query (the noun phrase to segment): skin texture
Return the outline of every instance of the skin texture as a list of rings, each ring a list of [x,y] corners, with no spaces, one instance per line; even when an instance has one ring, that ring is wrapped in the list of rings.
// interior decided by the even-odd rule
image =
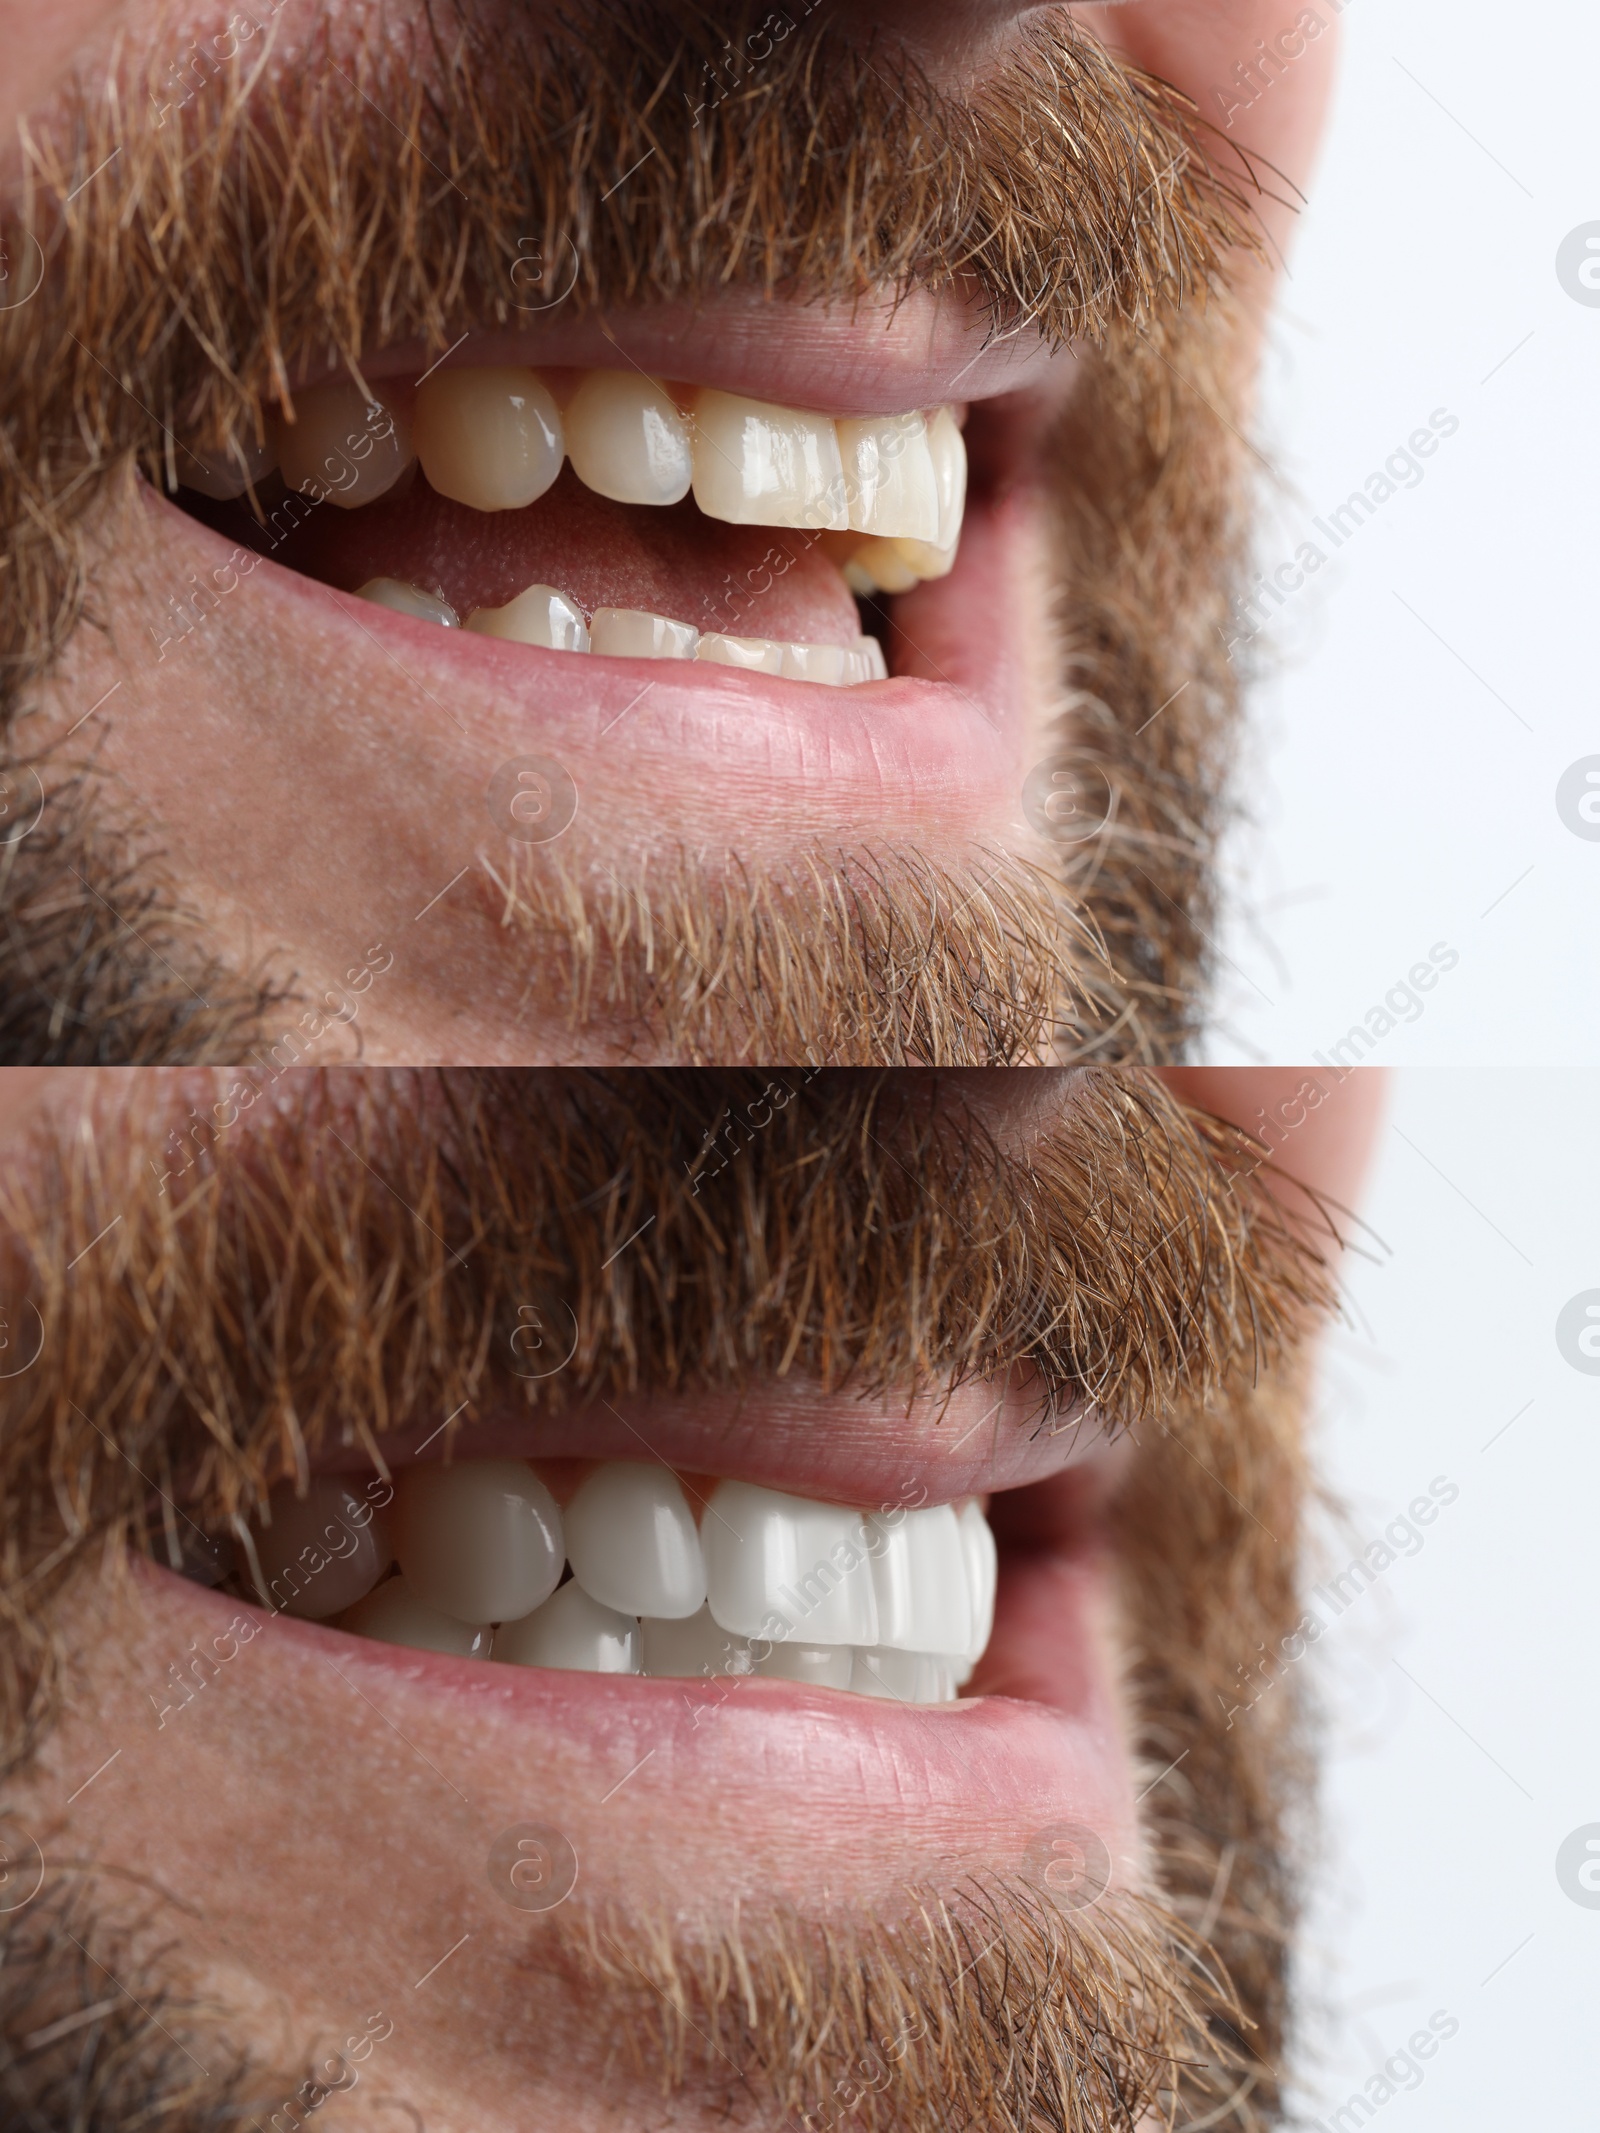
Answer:
[[[1016,798],[1041,749],[1046,707],[1040,510],[1024,484],[1005,507],[972,513],[961,564],[938,608],[923,594],[902,671],[957,684],[936,702],[899,681],[866,696],[763,685],[747,677],[597,662],[580,675],[558,658],[457,639],[357,606],[267,563],[206,629],[158,662],[151,659],[153,589],[205,575],[227,558],[218,537],[145,491],[129,491],[108,517],[98,585],[107,631],[77,633],[37,732],[62,735],[117,683],[116,701],[77,736],[94,741],[110,807],[149,828],[179,890],[235,965],[296,972],[313,998],[381,951],[395,959],[362,1002],[359,1033],[336,1028],[317,1053],[325,1061],[359,1046],[369,1062],[547,1060],[570,1056],[571,1034],[528,1008],[528,974],[482,861],[495,856],[483,795],[500,764],[532,752],[557,757],[577,781],[580,813],[557,856],[601,879],[683,850],[739,853],[756,874],[780,872],[803,848],[902,839],[935,861],[956,863],[976,845],[1041,857]],[[770,346],[742,360],[737,330],[679,350],[674,369],[702,378],[745,360],[745,380],[811,404],[918,404],[968,364],[980,341],[958,320],[912,306],[889,331],[867,318],[837,333],[850,385],[788,386],[795,363]],[[1301,11],[1276,0],[1217,6],[1148,4],[1078,11],[1099,35],[1220,118],[1215,89]],[[1261,212],[1271,248],[1288,243],[1294,193],[1307,183],[1337,43],[1331,26],[1225,135],[1281,174]],[[89,58],[115,32],[135,55],[153,44],[152,16],[137,6],[49,15],[3,0],[5,128],[46,101],[68,61]],[[857,10],[861,30],[907,36],[934,81],[963,86],[1004,57],[1028,9],[883,5]],[[1073,359],[1029,365],[1029,392],[1006,401],[996,427],[1025,436],[1074,389]],[[1271,271],[1239,265],[1245,315],[1236,361],[1247,368]],[[621,345],[651,358],[653,326],[620,313],[609,320]],[[294,0],[279,17],[281,39],[299,37],[321,11]],[[622,1057],[634,1032],[603,1026],[589,1042]],[[996,394],[1009,380],[977,369],[957,389]],[[810,320],[787,332],[778,306],[778,338],[809,348]],[[895,384],[890,341],[918,380]]]

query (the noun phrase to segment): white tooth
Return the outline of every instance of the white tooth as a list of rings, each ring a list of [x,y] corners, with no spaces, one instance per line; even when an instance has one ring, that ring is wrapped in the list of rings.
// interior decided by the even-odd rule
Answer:
[[[711,1613],[719,1625],[746,1635],[772,1635],[773,1617],[807,1644],[873,1645],[878,1642],[877,1611],[862,1513],[738,1481],[723,1480],[711,1498],[701,1527]]]
[[[729,523],[843,529],[848,526],[843,468],[834,420],[714,390],[702,391],[695,407],[693,489],[698,506],[706,515]]]
[[[900,593],[912,589],[922,578],[902,551],[907,545],[896,541],[867,539],[851,558],[850,570],[867,579],[869,590],[889,593]]]
[[[312,1477],[305,1498],[297,1497],[293,1483],[281,1483],[269,1496],[270,1525],[256,1527],[252,1537],[265,1591],[258,1593],[263,1605],[307,1620],[325,1620],[345,1610],[371,1590],[393,1562],[394,1554],[386,1527],[367,1499],[335,1477]],[[248,1566],[248,1551],[239,1550],[247,1582],[255,1583]]]
[[[687,1620],[642,1619],[643,1672],[649,1676],[690,1677],[741,1676],[753,1671],[748,1645],[743,1639],[729,1636],[713,1619],[708,1608],[702,1608]]]
[[[856,1692],[909,1704],[929,1704],[953,1701],[955,1691],[952,1661],[942,1656],[884,1648],[856,1651],[850,1687]]]
[[[340,382],[300,393],[295,400],[295,422],[281,421],[277,424],[279,468],[288,487],[346,509],[370,503],[391,490],[416,459],[407,425],[397,412],[380,401],[368,402],[352,382]]]
[[[590,623],[591,648],[599,656],[669,659],[695,659],[700,636],[693,626],[645,611],[604,607],[596,609]]]
[[[787,678],[834,686],[848,686],[855,678],[852,652],[844,648],[830,645],[788,643],[783,646],[783,673]]]
[[[973,1623],[971,1636],[964,1647],[952,1647],[973,1663],[982,1657],[992,1635],[997,1583],[997,1550],[992,1531],[976,1499],[969,1499],[961,1508],[959,1522],[973,1606]]]
[[[449,1466],[419,1464],[405,1468],[398,1479],[393,1524],[396,1554],[409,1586],[421,1600],[466,1623],[513,1621],[530,1613],[552,1593],[560,1578],[564,1557],[561,1514],[548,1490],[526,1463],[488,1460]]]
[[[492,1631],[487,1623],[470,1624],[454,1617],[419,1599],[401,1575],[380,1585],[341,1617],[338,1627],[350,1633],[386,1643],[486,1660],[491,1655]]]
[[[840,420],[837,426],[852,528],[880,537],[901,537],[937,542],[941,525],[940,487],[926,419],[920,412],[893,417]]]
[[[689,492],[693,468],[689,423],[657,381],[629,372],[598,370],[586,374],[565,411],[566,446],[577,477],[593,492],[623,503],[670,506]]]
[[[955,543],[946,548],[914,541],[897,541],[889,544],[902,570],[909,573],[913,584],[943,578],[953,570],[957,553]],[[874,560],[872,567],[879,571],[893,566]],[[894,591],[910,589],[904,585],[886,585],[884,589]]]
[[[886,680],[888,676],[885,654],[880,640],[873,636],[863,634],[857,641],[856,652],[866,668],[861,678],[865,680]]]
[[[497,1662],[613,1674],[637,1674],[640,1670],[641,1641],[638,1623],[632,1615],[601,1604],[574,1580],[567,1583],[530,1615],[502,1625],[495,1631],[493,1655]]]
[[[178,456],[178,478],[181,485],[217,500],[231,500],[244,494],[248,487],[257,484],[277,465],[277,454],[272,442],[260,444],[235,437],[222,452],[208,453],[184,446]]]
[[[408,616],[452,628],[460,627],[460,620],[454,608],[440,596],[431,594],[416,586],[392,578],[380,577],[368,581],[359,588],[356,596]]]
[[[574,1577],[594,1599],[627,1615],[677,1619],[691,1617],[702,1608],[706,1595],[705,1567],[693,1514],[676,1477],[665,1467],[629,1462],[604,1464],[584,1480],[566,1508],[564,1522],[567,1550]]]
[[[475,609],[464,625],[471,631],[535,647],[570,652],[589,652],[590,635],[580,610],[567,596],[549,585],[537,584],[527,587],[504,607]]]
[[[876,1516],[872,1519],[873,1575],[880,1623],[876,1644],[905,1651],[965,1652],[973,1634],[973,1609],[962,1530],[954,1507],[946,1505]]]
[[[786,1679],[819,1688],[848,1689],[851,1685],[854,1655],[850,1647],[801,1645],[788,1639],[773,1645],[770,1655],[756,1662],[755,1671],[760,1676]]]
[[[928,441],[937,488],[939,511],[937,531],[928,537],[934,550],[953,553],[963,524],[968,478],[967,456],[962,431],[951,408],[945,405],[936,412],[928,426]]]
[[[566,451],[561,415],[548,389],[533,371],[518,367],[481,367],[438,371],[418,388],[413,426],[417,453],[430,486],[441,495],[484,512],[519,509],[537,500],[551,487],[561,470]]]
[[[763,638],[747,638],[718,633],[707,633],[700,637],[696,655],[700,660],[773,675],[784,672],[785,646],[780,642]]]
[[[881,590],[886,590],[863,564],[851,559],[842,564],[841,571],[849,590],[858,597],[871,598]]]

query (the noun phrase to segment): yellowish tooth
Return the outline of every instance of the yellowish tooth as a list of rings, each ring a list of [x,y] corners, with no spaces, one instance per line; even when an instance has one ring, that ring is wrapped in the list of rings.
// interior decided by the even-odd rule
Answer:
[[[391,578],[379,577],[368,581],[358,589],[356,597],[384,606],[392,611],[452,628],[460,627],[460,619],[452,606],[441,597],[408,583]]]
[[[694,417],[693,490],[704,514],[728,523],[842,529],[848,526],[843,465],[836,426],[831,418],[709,389],[699,394]]]
[[[189,447],[181,447],[178,457],[178,477],[180,485],[217,500],[231,500],[244,494],[247,488],[260,482],[277,464],[276,448],[270,440],[261,444],[233,437],[224,450],[214,453],[201,452]]]
[[[295,420],[278,423],[279,468],[288,487],[344,508],[353,508],[374,501],[389,491],[409,469],[416,457],[407,425],[396,411],[379,400],[369,402],[352,382],[345,381],[305,391],[295,398]]]
[[[689,493],[693,470],[690,425],[658,382],[630,371],[596,370],[586,374],[565,411],[567,451],[578,478],[593,492],[623,503],[664,506],[676,503]]]
[[[690,625],[645,611],[603,607],[594,611],[590,626],[592,650],[599,656],[668,659],[695,659],[700,634]]]
[[[438,371],[418,388],[413,426],[417,453],[430,486],[443,496],[485,512],[523,508],[544,494],[559,476],[566,449],[561,415],[548,389],[531,369],[487,366]]]
[[[926,419],[920,412],[893,417],[840,420],[837,425],[851,527],[876,536],[936,541],[940,533],[941,509],[938,478]]]
[[[953,554],[962,528],[968,481],[967,457],[962,432],[951,407],[945,406],[936,411],[928,426],[928,442],[934,470],[939,506],[938,529],[931,539],[934,549]],[[923,572],[925,576],[940,575],[944,572]]]
[[[846,685],[855,678],[852,668],[854,654],[842,647],[816,644],[786,643],[782,648],[782,671],[787,678],[834,686]]]
[[[708,633],[701,636],[696,656],[703,661],[775,675],[785,672],[786,647],[780,642],[761,638],[739,637],[721,633]]]
[[[872,573],[863,565],[851,559],[842,566],[842,574],[851,592],[859,597],[870,598],[882,590]]]
[[[473,610],[464,627],[474,632],[530,646],[572,652],[589,652],[590,634],[576,605],[556,588],[541,583],[530,586],[503,607]]]
[[[900,570],[909,572],[914,583],[943,578],[954,569],[958,548],[953,542],[948,548],[909,540],[897,540],[886,545],[894,551]],[[881,565],[876,559],[871,567],[878,571]],[[886,589],[897,590],[908,589],[897,585]]]
[[[872,538],[862,542],[851,561],[853,568],[867,579],[873,590],[891,593],[905,592],[921,581],[921,574],[914,568],[904,551],[908,543]]]

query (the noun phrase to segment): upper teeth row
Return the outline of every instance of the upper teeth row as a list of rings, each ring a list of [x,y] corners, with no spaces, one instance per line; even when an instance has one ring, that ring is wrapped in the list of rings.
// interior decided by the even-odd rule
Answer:
[[[896,590],[951,569],[964,511],[967,475],[964,441],[953,411],[839,419],[711,389],[674,389],[634,371],[585,372],[560,403],[551,383],[530,368],[482,367],[439,370],[408,394],[370,400],[350,381],[313,388],[296,396],[294,421],[272,420],[263,444],[234,439],[221,455],[183,449],[182,484],[219,499],[237,497],[276,466],[287,484],[348,508],[383,497],[417,461],[436,492],[483,512],[524,508],[548,491],[568,458],[581,482],[603,496],[629,504],[670,505],[692,492],[703,514],[723,521],[865,536],[837,545],[857,590]]]
[[[726,1479],[716,1486],[699,1527],[680,1483],[667,1468],[618,1462],[594,1469],[562,1510],[532,1467],[517,1461],[410,1466],[395,1483],[392,1510],[375,1509],[371,1496],[334,1477],[314,1478],[304,1499],[283,1484],[271,1500],[271,1523],[252,1532],[246,1573],[266,1605],[389,1642],[520,1664],[656,1675],[755,1672],[923,1702],[949,1700],[983,1654],[992,1627],[996,1574],[994,1543],[978,1503],[864,1512]]]

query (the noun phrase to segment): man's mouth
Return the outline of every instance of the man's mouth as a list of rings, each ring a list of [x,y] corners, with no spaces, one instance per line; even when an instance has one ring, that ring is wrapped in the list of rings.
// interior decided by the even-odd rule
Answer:
[[[332,382],[301,392],[259,439],[231,437],[221,452],[180,451],[178,481],[206,516],[259,552],[279,548],[305,574],[413,618],[550,651],[606,657],[703,661],[832,687],[885,679],[883,598],[952,572],[966,502],[967,472],[960,411],[947,405],[895,415],[845,417],[656,378],[636,370],[485,366],[441,368],[417,384]]]
[[[377,1641],[501,1664],[672,1678],[765,1677],[919,1704],[949,1703],[974,1674],[994,1627],[996,1544],[979,1502],[867,1509],[819,1501],[740,1480],[681,1477],[666,1466],[612,1461],[592,1467],[476,1459],[448,1466],[417,1462],[392,1487],[375,1472],[364,1482],[318,1475],[302,1497],[287,1483],[273,1494],[270,1523],[239,1535],[240,1577],[264,1606]]]

